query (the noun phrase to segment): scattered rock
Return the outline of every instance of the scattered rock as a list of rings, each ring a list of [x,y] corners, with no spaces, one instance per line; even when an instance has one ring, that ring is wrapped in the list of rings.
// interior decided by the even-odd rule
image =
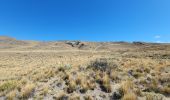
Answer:
[[[150,93],[147,92],[143,94],[146,96],[146,100],[164,100],[165,97],[161,94],[151,93]]]
[[[145,45],[145,43],[143,42],[133,42],[133,44],[138,45]]]
[[[133,76],[133,70],[129,70],[128,73],[130,76]]]
[[[81,43],[78,48],[80,49],[86,45],[83,43]]]
[[[66,44],[71,45],[73,47],[74,47],[80,44],[80,41],[67,41]]]
[[[57,83],[57,87],[61,88],[62,87],[62,83]]]
[[[123,96],[123,94],[120,90],[118,91],[113,92],[113,93],[110,98],[110,100],[120,100]]]

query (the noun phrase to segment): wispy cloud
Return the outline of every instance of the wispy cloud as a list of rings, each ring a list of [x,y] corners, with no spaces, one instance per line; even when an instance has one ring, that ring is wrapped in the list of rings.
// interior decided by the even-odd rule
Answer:
[[[159,35],[154,36],[155,39],[158,39],[162,37]]]
[[[156,43],[164,43],[161,41],[156,41]]]
[[[156,41],[156,43],[170,43],[170,41],[158,41],[160,40]]]

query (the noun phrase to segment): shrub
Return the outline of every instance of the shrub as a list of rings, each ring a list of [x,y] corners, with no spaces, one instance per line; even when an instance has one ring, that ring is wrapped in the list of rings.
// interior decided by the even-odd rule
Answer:
[[[98,59],[94,60],[96,61],[91,61],[90,65],[86,68],[92,68],[94,70],[106,71],[110,71],[111,67],[113,67],[109,61],[107,61],[109,60],[105,58],[102,58]]]

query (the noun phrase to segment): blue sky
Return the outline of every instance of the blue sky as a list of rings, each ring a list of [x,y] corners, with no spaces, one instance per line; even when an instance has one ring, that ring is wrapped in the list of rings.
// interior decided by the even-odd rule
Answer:
[[[75,40],[98,41],[139,41],[162,42],[170,42],[170,0],[0,0],[0,35],[4,35],[14,37],[18,39],[25,40]]]

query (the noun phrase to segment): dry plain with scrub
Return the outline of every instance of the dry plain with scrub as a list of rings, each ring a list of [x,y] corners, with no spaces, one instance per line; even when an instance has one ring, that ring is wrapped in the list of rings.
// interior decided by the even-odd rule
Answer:
[[[0,100],[28,100],[26,99],[35,100],[170,100],[170,44],[161,44],[151,43],[135,42],[131,43],[123,42],[91,42],[69,41],[37,42],[39,41],[22,41],[7,37],[0,37]]]

